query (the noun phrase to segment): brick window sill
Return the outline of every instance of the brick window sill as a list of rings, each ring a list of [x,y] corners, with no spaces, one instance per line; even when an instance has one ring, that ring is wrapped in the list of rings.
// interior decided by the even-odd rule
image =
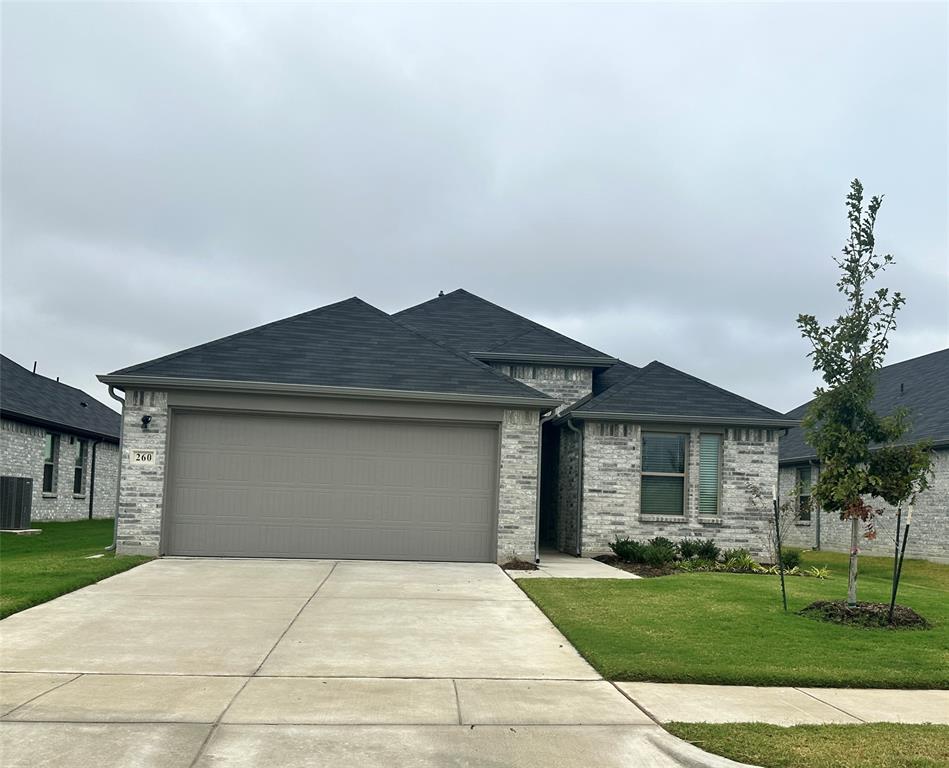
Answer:
[[[638,519],[642,522],[670,522],[677,523],[686,522],[687,518],[683,515],[663,515],[641,514]]]
[[[47,499],[56,499],[57,497],[57,493],[43,492],[42,494],[42,498]]]
[[[797,526],[808,527],[812,525],[812,521],[808,520],[796,520],[793,525]]]
[[[721,517],[717,516],[699,516],[697,521],[701,524],[706,525],[723,525],[724,522]]]
[[[73,499],[77,499],[77,500],[86,498],[86,494],[77,494],[73,493]]]

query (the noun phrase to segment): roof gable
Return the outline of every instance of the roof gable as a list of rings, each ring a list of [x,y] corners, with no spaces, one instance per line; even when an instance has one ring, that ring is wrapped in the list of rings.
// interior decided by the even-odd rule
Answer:
[[[503,355],[511,355],[515,360],[546,357],[602,360],[604,365],[611,365],[615,359],[593,348],[583,344],[462,289],[458,289],[452,292],[399,312],[393,316],[430,336],[438,338],[455,347],[480,357],[500,359]]]
[[[626,416],[662,420],[757,424],[771,424],[776,426],[790,423],[789,419],[780,413],[657,361],[653,361],[645,367],[631,373],[622,381],[577,407],[571,415],[593,418],[597,416]]]
[[[428,338],[357,298],[352,298],[114,372],[103,379],[114,380],[134,376],[384,390],[480,396],[539,399],[547,396],[439,342]]]
[[[906,408],[909,413],[910,429],[903,439],[906,443],[928,439],[937,444],[949,444],[949,348],[884,367],[878,373],[875,395],[872,404],[873,411],[886,416],[900,407]],[[802,428],[794,428],[781,438],[779,452],[780,461],[815,458],[817,453],[805,442]],[[812,400],[790,411],[787,415],[798,419],[803,418]]]
[[[5,356],[0,357],[0,410],[7,417],[92,436],[98,436],[117,441],[120,433],[121,418],[119,414],[83,391],[65,384],[32,372]]]

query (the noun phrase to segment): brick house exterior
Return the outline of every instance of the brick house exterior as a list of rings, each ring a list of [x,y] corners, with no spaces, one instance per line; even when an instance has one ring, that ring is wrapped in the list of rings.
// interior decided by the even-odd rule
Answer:
[[[62,383],[31,372],[3,356],[0,431],[0,474],[6,477],[23,477],[32,479],[31,520],[36,521],[52,520],[59,521],[114,517],[118,478],[118,452],[120,416],[88,394]]]
[[[615,536],[710,536],[727,545],[763,551],[768,513],[754,508],[747,489],[753,485],[766,494],[777,478],[777,430],[792,423],[780,414],[656,362],[638,369],[460,289],[390,316],[356,298],[99,377],[125,392],[118,553],[497,560],[538,558],[541,545],[585,555],[603,552]],[[682,435],[681,510],[662,516],[641,508],[641,455],[656,430]],[[321,486],[299,469],[285,413],[312,431],[316,443],[332,422],[341,431],[340,453],[355,451],[351,464]],[[441,427],[461,430],[462,439],[433,452],[411,435],[438,435]],[[474,429],[495,429],[496,447],[484,444],[470,462],[455,463],[451,455],[488,434]],[[374,450],[386,443],[384,424],[404,424],[405,440],[394,449]],[[487,502],[475,467],[485,467],[494,462],[493,501]],[[380,509],[364,519],[380,493],[394,505],[408,493],[408,512]],[[703,435],[717,434],[717,455],[698,450]],[[444,492],[445,509],[425,512],[426,499]],[[241,512],[253,498],[262,520],[252,520]],[[224,426],[210,436],[210,413]],[[716,500],[714,514],[704,507],[711,492]],[[489,523],[491,541],[478,537]],[[280,539],[289,524],[296,534]]]
[[[889,414],[900,408],[906,409],[911,429],[905,437],[907,442],[926,440],[933,445],[933,472],[929,487],[915,499],[911,530],[906,547],[907,556],[949,563],[949,348],[883,368],[879,374],[873,406],[878,413]],[[820,465],[812,448],[806,443],[801,428],[795,428],[782,438],[780,444],[780,491],[782,499],[792,498],[798,515],[787,537],[787,543],[794,546],[848,552],[850,545],[850,523],[839,519],[839,515],[814,509],[802,517],[796,491],[802,480],[809,476],[812,485],[820,476]],[[870,554],[892,556],[895,543],[895,509],[878,499],[866,500],[882,513],[875,521],[876,538],[861,540],[861,551]],[[790,412],[789,416],[801,418],[810,404],[806,403]]]

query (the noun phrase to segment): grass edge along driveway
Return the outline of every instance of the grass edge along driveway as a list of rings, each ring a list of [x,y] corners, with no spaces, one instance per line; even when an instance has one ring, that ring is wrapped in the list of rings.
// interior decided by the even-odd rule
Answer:
[[[773,576],[714,573],[692,573],[640,580],[526,579],[518,583],[585,658],[605,677],[610,680],[782,686],[914,688],[949,688],[949,566],[921,561],[906,561],[898,602],[913,607],[934,625],[929,631],[900,631],[846,627],[797,616],[795,612],[816,599],[844,599],[846,592],[846,554],[808,551],[804,556],[804,566],[829,565],[833,577],[825,581],[804,577],[787,578],[789,613],[782,612],[779,579]],[[860,600],[889,601],[891,558],[862,557],[858,585]]]
[[[757,723],[708,724],[704,723],[670,723],[663,726],[672,734],[694,744],[704,750],[740,762],[772,768],[945,768],[949,763],[949,725],[916,725],[885,723],[850,725],[802,725],[787,727]]]
[[[0,534],[0,619],[137,566],[152,558],[141,556],[117,556],[103,549],[113,541],[113,519],[96,519],[71,522],[34,521],[33,527],[41,529],[43,533],[32,535]],[[88,556],[102,554],[97,559]]]

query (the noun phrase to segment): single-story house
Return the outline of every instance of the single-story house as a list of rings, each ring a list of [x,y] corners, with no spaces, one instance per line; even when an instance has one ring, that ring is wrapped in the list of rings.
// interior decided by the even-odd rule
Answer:
[[[119,458],[120,415],[85,392],[28,370],[5,356],[0,356],[0,474],[5,478],[27,478],[32,490],[16,499],[9,491],[3,495],[3,504],[31,503],[31,520],[72,520],[96,517],[112,517],[115,511]]]
[[[919,495],[916,500],[906,552],[908,556],[949,562],[949,348],[881,368],[877,380],[873,408],[879,414],[891,414],[898,408],[905,408],[909,414],[910,429],[903,439],[907,444],[929,439],[933,446],[933,474],[930,487]],[[797,546],[847,552],[850,546],[850,526],[836,514],[813,509],[809,502],[811,485],[817,481],[820,469],[815,451],[806,443],[802,428],[790,429],[780,440],[780,486],[782,498],[793,497],[797,515],[786,543]],[[870,502],[885,512],[875,520],[876,539],[862,539],[861,551],[882,555],[893,555],[896,536],[895,510],[879,499]],[[786,414],[793,419],[802,419],[809,406],[810,401]]]
[[[757,486],[766,496],[777,478],[778,432],[797,421],[657,362],[639,369],[460,289],[390,316],[356,297],[105,375],[99,380],[124,393],[117,543],[119,553],[192,555],[486,561],[536,558],[540,545],[588,555],[606,551],[613,536],[711,536],[725,543],[763,552],[770,510],[757,507],[747,488]]]

